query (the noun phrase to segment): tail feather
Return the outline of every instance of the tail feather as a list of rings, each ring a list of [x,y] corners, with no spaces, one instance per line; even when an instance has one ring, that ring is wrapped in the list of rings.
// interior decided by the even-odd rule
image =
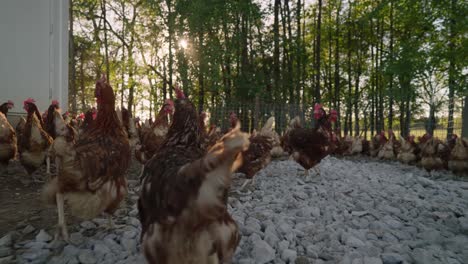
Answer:
[[[260,133],[266,133],[272,131],[274,128],[275,123],[275,119],[274,117],[270,117],[266,122],[263,127],[260,131]]]

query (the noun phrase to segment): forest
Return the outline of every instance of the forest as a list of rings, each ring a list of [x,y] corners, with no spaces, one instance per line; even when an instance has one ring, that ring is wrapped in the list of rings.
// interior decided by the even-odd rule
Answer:
[[[452,0],[429,1],[425,0],[186,0],[70,0],[69,20],[70,48],[69,73],[69,105],[72,113],[83,112],[94,104],[93,91],[95,81],[105,72],[117,94],[118,105],[143,119],[154,117],[166,98],[172,98],[174,86],[178,86],[196,102],[199,111],[206,111],[214,124],[225,125],[230,111],[239,113],[245,130],[256,128],[271,115],[276,116],[278,132],[285,127],[288,119],[298,114],[309,121],[314,103],[322,103],[325,107],[337,109],[339,116],[337,127],[344,134],[369,136],[386,129],[394,129],[404,136],[408,134],[441,131],[440,138],[462,131],[462,115],[468,119],[467,64],[468,2]],[[468,133],[468,122],[464,122],[464,132]]]

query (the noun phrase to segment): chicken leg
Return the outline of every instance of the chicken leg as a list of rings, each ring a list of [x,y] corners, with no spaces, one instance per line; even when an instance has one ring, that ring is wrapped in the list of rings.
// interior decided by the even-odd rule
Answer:
[[[314,170],[319,177],[320,175],[320,171],[319,167],[316,166],[315,168],[314,166]]]
[[[67,227],[65,222],[64,205],[64,198],[62,193],[57,193],[56,195],[56,199],[58,215],[58,223],[57,230],[55,236],[55,240],[57,240],[61,237],[66,241],[68,241],[69,237]]]
[[[116,225],[114,222],[111,214],[107,214],[108,222],[107,230],[108,229],[109,230],[123,228],[127,225]]]
[[[50,175],[50,167],[51,163],[50,159],[50,155],[47,155],[46,160],[46,174],[49,175]]]
[[[254,179],[256,178],[251,178],[253,179],[246,179],[243,184],[240,188],[240,191],[244,190],[245,187],[250,184],[250,185],[254,185],[255,181]]]

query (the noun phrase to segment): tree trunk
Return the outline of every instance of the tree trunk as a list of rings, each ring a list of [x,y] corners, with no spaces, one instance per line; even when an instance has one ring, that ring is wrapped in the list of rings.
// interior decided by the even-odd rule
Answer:
[[[103,23],[104,25],[104,43],[105,57],[106,75],[108,80],[110,80],[111,76],[110,75],[110,65],[109,61],[108,42],[108,38],[107,33],[108,35],[107,29],[107,25],[106,20],[107,22],[106,15],[106,0],[102,0],[101,3],[101,10],[102,16],[105,22]]]
[[[205,94],[204,85],[204,69],[205,71],[204,62],[203,46],[204,41],[202,28],[199,28],[198,37],[198,45],[199,45],[198,49],[199,59],[198,80],[199,87],[198,102],[198,112],[202,112],[204,108],[204,98]]]
[[[315,60],[315,87],[314,98],[316,103],[320,103],[321,101],[320,86],[320,67],[321,59],[320,55],[321,51],[321,26],[322,4],[322,0],[318,0],[318,8],[317,29],[316,43]]]
[[[76,82],[75,84],[76,78],[76,63],[75,54],[74,31],[74,24],[73,5],[73,1],[69,0],[69,70],[70,74],[69,83],[70,97],[69,95],[70,100],[71,110],[72,114],[77,112],[77,97]]]
[[[335,53],[334,58],[335,56],[334,75],[334,92],[335,90],[334,99],[335,102],[334,107],[338,112],[337,127],[340,128],[338,131],[338,135],[341,135],[341,98],[340,94],[341,90],[340,83],[340,45],[339,41],[340,37],[340,16],[339,14],[341,9],[341,5],[342,1],[338,0],[338,5],[335,24],[336,25],[335,42]]]
[[[468,97],[467,93],[464,97],[464,101],[462,119],[462,137],[467,138],[468,138]]]
[[[300,93],[302,85],[302,76],[301,72],[302,52],[301,25],[301,6],[302,8],[301,0],[297,0],[296,13],[296,25],[297,29],[296,44],[296,81],[295,79],[296,85],[296,99],[295,104],[299,104],[300,98]]]
[[[273,62],[273,70],[274,74],[273,78],[273,82],[275,93],[279,93],[280,87],[280,61],[279,32],[279,16],[280,0],[275,0],[274,5],[274,22],[273,27],[274,41]],[[275,99],[278,100],[277,96]]]
[[[454,52],[455,46],[454,40],[456,36],[455,27],[456,21],[454,17],[456,10],[456,0],[451,0],[450,12],[449,31],[449,40],[448,46],[449,62],[448,77],[449,99],[448,127],[447,128],[447,138],[451,138],[453,134],[454,116],[453,118],[455,104],[454,100],[455,94],[455,85],[456,87],[455,78],[456,71],[455,66],[455,56]]]
[[[393,106],[394,102],[393,85],[393,75],[392,72],[389,76],[389,105],[388,124],[388,128],[391,129],[393,128]],[[394,56],[393,52],[394,38],[394,34],[393,29],[394,31],[393,25],[394,21],[393,16],[393,0],[391,0],[390,3],[390,48],[389,46],[390,52],[390,64],[393,64],[393,56]]]
[[[81,108],[83,112],[85,112],[87,107],[85,99],[86,97],[85,91],[85,87],[84,64],[84,56],[83,51],[81,51],[80,62],[80,69],[79,67],[80,75],[80,80],[81,98]]]
[[[169,58],[168,67],[169,92],[169,95],[172,100],[173,96],[173,92],[172,90],[173,84],[173,51],[174,27],[174,15],[172,11],[172,1],[170,0],[166,0],[168,11],[168,54]]]

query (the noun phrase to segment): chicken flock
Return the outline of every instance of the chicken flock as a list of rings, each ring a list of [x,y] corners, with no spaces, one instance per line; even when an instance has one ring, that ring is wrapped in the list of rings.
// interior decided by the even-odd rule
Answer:
[[[214,124],[205,125],[206,114],[197,112],[192,102],[180,89],[176,88],[176,99],[165,101],[154,121],[148,120],[142,123],[136,118],[132,118],[126,109],[116,109],[114,91],[104,76],[96,82],[95,95],[97,106],[80,115],[62,114],[58,102],[54,100],[42,115],[31,97],[22,102],[27,115],[13,128],[7,119],[8,110],[14,107],[13,102],[8,101],[0,106],[0,169],[4,169],[12,159],[18,159],[33,180],[40,181],[35,172],[45,164],[49,176],[43,190],[44,201],[57,206],[58,220],[56,239],[69,240],[64,207],[66,201],[72,214],[83,219],[90,219],[105,213],[109,218],[109,228],[113,227],[112,216],[127,194],[126,174],[132,155],[142,164],[140,194],[138,202],[139,217],[142,225],[142,250],[149,263],[229,263],[240,240],[238,226],[226,208],[233,172],[243,173],[246,179],[239,192],[249,184],[254,184],[254,176],[274,158],[288,155],[304,168],[306,177],[312,168],[320,175],[316,165],[328,155],[348,156],[353,155],[363,155],[420,166],[429,171],[447,168],[457,174],[468,174],[468,141],[455,135],[445,142],[427,134],[415,140],[414,136],[397,139],[392,131],[378,133],[369,141],[361,137],[339,136],[332,128],[337,119],[337,112],[333,110],[327,111],[319,104],[315,104],[313,111],[314,124],[312,128],[306,128],[298,117],[292,118],[285,132],[280,136],[274,130],[274,117],[269,118],[260,130],[250,134],[242,132],[237,115],[232,112],[229,117],[231,127],[224,132]],[[50,171],[51,162],[56,168],[54,175]]]

